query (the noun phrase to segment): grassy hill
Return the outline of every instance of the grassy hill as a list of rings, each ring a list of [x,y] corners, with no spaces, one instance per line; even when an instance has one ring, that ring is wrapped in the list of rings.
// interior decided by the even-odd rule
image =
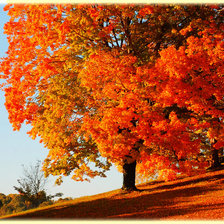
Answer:
[[[46,207],[19,213],[7,216],[1,217],[1,219],[55,219],[53,218],[62,219],[139,219],[165,219],[170,220],[174,219],[179,220],[183,219],[194,220],[200,219],[211,220],[224,220],[224,170],[219,171],[214,171],[205,174],[173,181],[167,182],[156,181],[145,184],[139,185],[138,188],[144,190],[140,192],[125,193],[120,190],[116,190],[105,193],[92,196],[78,198],[70,201]]]

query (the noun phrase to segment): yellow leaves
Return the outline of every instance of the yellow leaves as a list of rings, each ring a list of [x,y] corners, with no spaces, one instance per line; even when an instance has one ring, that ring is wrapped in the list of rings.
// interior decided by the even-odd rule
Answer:
[[[57,178],[55,182],[55,185],[61,185],[63,183],[62,176],[61,176]]]
[[[216,123],[212,124],[210,128],[208,128],[208,130],[206,134],[214,148],[218,149],[222,147],[223,147],[224,143],[224,128],[221,122],[221,120],[219,123],[215,122]]]
[[[171,120],[171,125],[175,126],[178,125],[179,121],[180,122],[178,118],[177,117],[176,113],[173,111],[172,111],[169,116],[170,122]]]
[[[177,177],[177,172],[171,169],[161,169],[160,171],[159,169],[158,178],[159,179],[167,181],[171,181],[176,179]]]
[[[207,134],[208,137],[213,144],[215,138],[216,138],[218,134],[218,130],[213,128],[209,128]]]
[[[172,29],[171,32],[171,33],[176,34],[177,32],[177,30],[176,29]]]
[[[152,178],[155,174],[157,176],[158,174],[158,178],[164,180],[171,180],[176,179],[177,175],[177,167],[171,163],[173,162],[168,160],[170,158],[157,154],[158,153],[148,154],[145,152],[141,152],[141,156],[140,160],[141,162],[137,164],[137,173],[138,177],[141,181],[142,178],[144,180],[150,178],[148,177]]]

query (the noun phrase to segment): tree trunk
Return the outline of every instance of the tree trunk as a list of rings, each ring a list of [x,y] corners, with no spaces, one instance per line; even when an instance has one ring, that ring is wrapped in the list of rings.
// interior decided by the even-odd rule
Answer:
[[[222,166],[221,165],[219,159],[218,150],[214,149],[212,151],[212,167],[215,168]]]
[[[135,181],[136,165],[136,160],[133,162],[129,163],[125,162],[123,166],[123,183],[122,190],[129,191],[134,191],[138,190],[135,185]]]

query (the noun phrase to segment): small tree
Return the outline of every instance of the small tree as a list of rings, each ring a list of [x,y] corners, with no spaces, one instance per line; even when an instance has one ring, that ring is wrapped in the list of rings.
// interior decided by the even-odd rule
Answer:
[[[45,201],[48,201],[55,197],[59,197],[62,196],[62,193],[58,193],[54,195],[51,195],[47,196],[45,188],[47,182],[47,178],[44,177],[44,173],[41,169],[41,161],[38,160],[34,166],[32,165],[28,168],[24,167],[23,165],[24,171],[24,177],[17,180],[19,184],[19,187],[14,186],[14,189],[20,193],[25,199],[27,201],[31,202],[31,207],[37,207],[42,203]]]

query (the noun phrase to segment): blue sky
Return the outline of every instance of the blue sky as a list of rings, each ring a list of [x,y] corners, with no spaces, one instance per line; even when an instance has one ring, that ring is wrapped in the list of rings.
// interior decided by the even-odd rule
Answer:
[[[23,171],[22,165],[28,166],[35,164],[37,160],[43,161],[47,155],[48,151],[39,141],[30,139],[26,133],[29,129],[24,125],[20,131],[14,132],[8,120],[8,114],[4,106],[4,93],[0,91],[0,156],[0,192],[7,195],[11,193],[17,193],[12,186],[18,186],[17,181],[18,178],[22,177]],[[107,174],[107,178],[96,178],[90,182],[76,182],[70,179],[70,177],[65,178],[61,186],[55,186],[54,183],[55,178],[51,178],[47,186],[47,192],[51,194],[62,192],[64,197],[78,197],[86,195],[91,195],[108,191],[120,188],[122,184],[122,175],[113,167]],[[8,45],[6,37],[3,33],[3,29],[4,23],[8,21],[9,17],[7,16],[7,12],[3,11],[4,4],[0,4],[0,58],[5,57]]]

